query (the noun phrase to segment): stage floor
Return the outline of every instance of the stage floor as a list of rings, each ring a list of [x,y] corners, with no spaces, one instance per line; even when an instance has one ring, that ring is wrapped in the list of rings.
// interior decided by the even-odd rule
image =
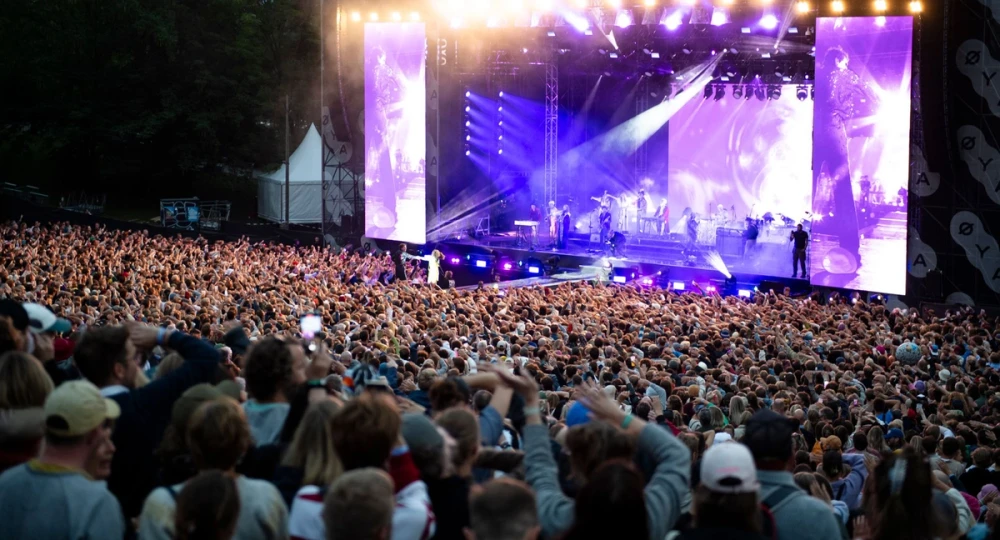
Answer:
[[[602,247],[597,239],[592,240],[589,235],[571,235],[565,248],[557,248],[548,236],[539,235],[534,247],[519,239],[514,232],[485,235],[479,238],[466,237],[448,240],[447,244],[479,247],[488,250],[514,250],[545,261],[554,256],[588,259],[595,261],[606,259],[614,262],[615,266],[644,265],[653,265],[688,268],[707,271],[719,270],[720,262],[731,274],[745,274],[789,279],[792,274],[792,245],[788,238],[791,229],[780,229],[762,231],[757,243],[751,246],[748,253],[743,253],[748,246],[743,240],[724,239],[722,245],[698,243],[691,245],[676,235],[631,235],[627,240],[624,248],[615,253],[606,245]]]

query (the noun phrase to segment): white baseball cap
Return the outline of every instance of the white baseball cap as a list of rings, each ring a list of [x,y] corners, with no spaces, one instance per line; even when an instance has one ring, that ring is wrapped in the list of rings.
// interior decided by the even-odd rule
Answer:
[[[704,487],[713,492],[734,494],[751,493],[759,492],[760,486],[756,473],[756,469],[753,457],[748,448],[742,444],[733,442],[714,444],[707,450],[702,459],[701,466],[701,482]]]
[[[39,304],[31,303],[25,303],[23,306],[29,317],[29,330],[39,334],[47,332],[64,333],[68,332],[72,329],[72,325],[68,320],[57,317],[54,313],[47,308]]]

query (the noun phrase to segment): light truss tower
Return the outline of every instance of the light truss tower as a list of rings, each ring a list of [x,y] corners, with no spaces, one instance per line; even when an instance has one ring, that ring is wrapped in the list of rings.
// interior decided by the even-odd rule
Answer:
[[[644,142],[638,146],[634,155],[634,177],[635,189],[642,187],[642,183],[647,174],[648,164],[647,144]],[[635,99],[636,117],[647,111],[649,107],[649,86],[647,77],[642,76],[639,82]]]
[[[557,198],[558,157],[558,112],[559,106],[558,67],[554,58],[545,65],[545,100],[544,123],[544,159],[543,170],[544,192],[544,205],[549,201],[559,202]]]

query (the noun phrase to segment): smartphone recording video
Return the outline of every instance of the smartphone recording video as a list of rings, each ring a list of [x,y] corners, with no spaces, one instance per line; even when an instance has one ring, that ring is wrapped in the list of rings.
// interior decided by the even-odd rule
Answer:
[[[305,315],[300,321],[300,331],[303,339],[310,340],[314,338],[322,329],[322,323],[320,317],[316,315]]]

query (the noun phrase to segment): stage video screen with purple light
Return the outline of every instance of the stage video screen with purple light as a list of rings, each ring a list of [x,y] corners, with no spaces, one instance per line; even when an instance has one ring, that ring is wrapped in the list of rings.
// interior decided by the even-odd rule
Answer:
[[[821,18],[817,20],[813,174],[813,206],[814,218],[809,256],[810,279],[813,284],[893,294],[905,294],[906,285],[907,213],[912,45],[913,17],[856,17],[852,18]]]
[[[372,238],[395,240],[422,244],[426,242],[425,168],[426,140],[425,26],[421,23],[367,23],[365,27],[364,45],[365,57],[365,235]]]
[[[669,171],[668,194],[671,233],[689,244],[694,253],[720,252],[729,271],[786,277],[791,271],[790,232],[800,223],[808,224],[811,208],[812,103],[808,98],[808,88],[786,85],[768,87],[757,82],[749,85],[724,85],[719,99],[697,96],[684,105],[669,121]],[[727,249],[730,239],[737,244],[733,249]]]

